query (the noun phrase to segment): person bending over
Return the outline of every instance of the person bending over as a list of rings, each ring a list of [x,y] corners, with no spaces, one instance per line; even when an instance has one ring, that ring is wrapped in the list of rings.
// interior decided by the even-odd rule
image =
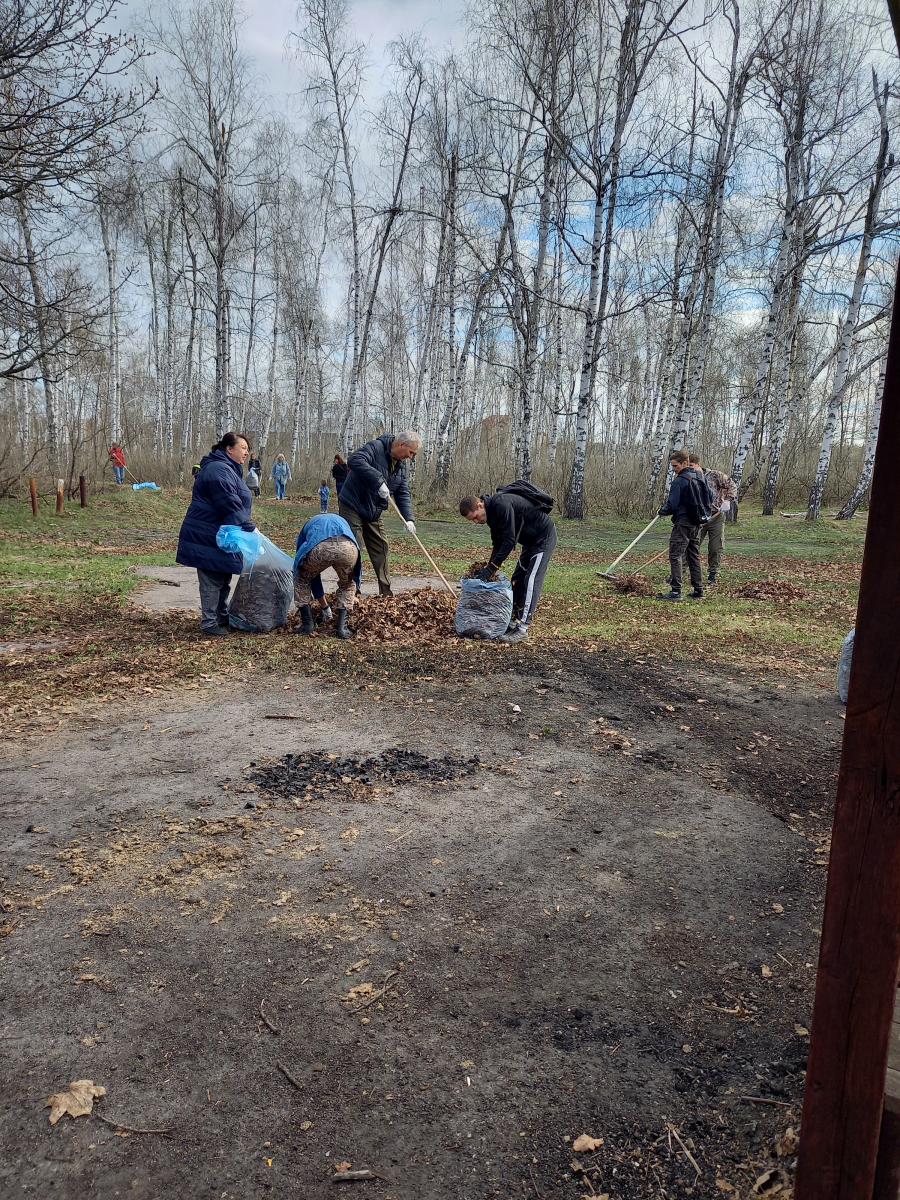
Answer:
[[[489,525],[492,541],[492,551],[489,563],[479,574],[479,578],[490,579],[512,552],[517,544],[521,545],[521,553],[511,580],[513,592],[513,616],[508,632],[498,640],[511,644],[525,639],[539,602],[548,565],[556,546],[557,534],[550,512],[553,500],[528,482],[518,481],[489,495],[464,497],[460,502],[459,512],[471,522]]]
[[[352,638],[353,634],[348,625],[349,616],[353,609],[356,595],[361,585],[361,558],[358,544],[349,524],[338,515],[322,514],[310,518],[299,532],[294,565],[295,599],[302,622],[294,632],[308,636],[315,630],[311,605],[314,599],[322,603],[325,593],[320,574],[330,566],[338,575],[338,588],[334,604],[336,612],[335,636],[342,639]]]

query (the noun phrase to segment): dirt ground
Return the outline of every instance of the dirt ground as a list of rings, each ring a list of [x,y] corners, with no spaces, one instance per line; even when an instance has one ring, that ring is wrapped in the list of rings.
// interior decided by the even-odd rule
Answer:
[[[388,1199],[747,1197],[764,1169],[791,1170],[774,1143],[798,1118],[841,717],[829,692],[648,658],[535,650],[504,656],[488,676],[458,675],[451,659],[355,680],[261,677],[159,697],[123,696],[117,710],[7,750],[0,766],[5,875],[0,930],[4,999],[0,1028],[0,1087],[6,1101],[0,1144],[0,1196],[280,1198],[306,1200],[338,1194]],[[300,778],[295,795],[270,795],[249,781],[259,764],[314,751],[348,760],[398,748],[480,762],[449,779],[441,766],[394,787],[363,766],[325,786]],[[48,1126],[45,1097],[84,1077],[107,1089],[93,1115]],[[334,1187],[330,1181],[340,1163],[381,1177]],[[592,1153],[572,1150],[581,1133],[604,1140]]]

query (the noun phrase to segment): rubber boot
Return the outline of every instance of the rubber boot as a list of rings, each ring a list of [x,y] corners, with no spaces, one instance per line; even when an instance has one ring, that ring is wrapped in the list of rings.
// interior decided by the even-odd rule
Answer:
[[[334,630],[334,637],[344,640],[349,640],[354,637],[354,633],[348,626],[348,619],[349,615],[346,609],[338,609],[336,616],[336,622]]]
[[[299,607],[299,614],[301,618],[301,625],[295,628],[295,632],[301,635],[308,636],[312,634],[315,628],[311,609],[307,604]]]

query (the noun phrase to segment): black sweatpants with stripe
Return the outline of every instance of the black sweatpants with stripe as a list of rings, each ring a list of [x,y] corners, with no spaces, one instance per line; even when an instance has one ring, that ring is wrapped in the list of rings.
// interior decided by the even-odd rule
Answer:
[[[536,543],[523,544],[521,554],[511,579],[513,594],[513,616],[526,626],[530,624],[540,600],[547,567],[557,544],[557,535],[555,526],[549,522],[549,527],[544,537]]]

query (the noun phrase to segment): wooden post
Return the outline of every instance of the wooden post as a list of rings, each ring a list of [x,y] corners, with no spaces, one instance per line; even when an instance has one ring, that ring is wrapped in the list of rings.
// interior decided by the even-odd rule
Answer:
[[[64,479],[57,479],[56,500],[56,514],[61,516],[64,512]]]
[[[900,599],[900,494],[896,471],[900,448],[900,277],[898,273],[887,360],[884,399],[871,494],[857,616],[856,634],[834,820],[795,1192],[795,1200],[872,1200],[879,1143],[890,1034],[900,961],[900,641],[896,625]],[[886,1124],[886,1137],[896,1136],[896,1125]],[[886,1146],[881,1157],[892,1160]]]
[[[29,479],[29,486],[32,514],[35,519],[38,515],[39,501],[36,481],[33,477]]]
[[[88,508],[88,494],[87,479],[82,473],[79,477],[79,485],[80,507],[83,508]]]

